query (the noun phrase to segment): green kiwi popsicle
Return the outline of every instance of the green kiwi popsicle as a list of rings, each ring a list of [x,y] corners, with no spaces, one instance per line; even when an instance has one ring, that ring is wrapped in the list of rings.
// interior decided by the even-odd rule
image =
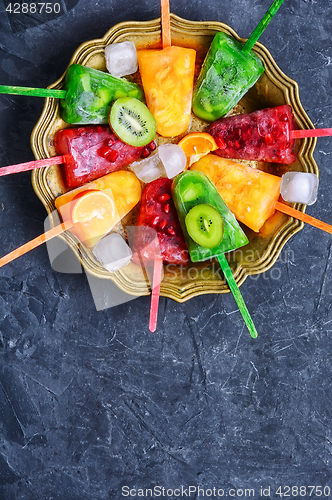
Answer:
[[[253,338],[257,338],[257,332],[249,312],[224,254],[247,244],[248,240],[237,221],[220,196],[216,188],[205,175],[197,171],[186,171],[173,180],[172,192],[175,205],[188,247],[190,257],[193,262],[204,261],[216,257],[224,274],[226,280],[250,333]]]
[[[234,216],[230,211],[220,196],[216,188],[208,178],[200,172],[196,171],[185,171],[174,180],[172,188],[174,201],[178,212],[180,222],[186,239],[191,260],[194,262],[204,261],[211,258],[220,256],[227,252],[234,250],[247,244],[248,240]],[[216,216],[215,212],[221,215],[221,217]],[[220,225],[223,225],[223,234],[221,229]],[[210,246],[209,241],[211,241],[212,247]],[[222,235],[218,236],[221,231]]]

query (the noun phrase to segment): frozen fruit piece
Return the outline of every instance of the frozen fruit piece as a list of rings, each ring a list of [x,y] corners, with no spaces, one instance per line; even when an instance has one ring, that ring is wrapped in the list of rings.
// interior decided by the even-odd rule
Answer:
[[[109,45],[105,49],[105,56],[107,69],[111,75],[119,78],[128,75],[132,74],[136,72],[138,67],[137,57],[137,53],[136,48],[134,43],[130,41],[125,41],[118,43],[113,43]]]
[[[147,146],[153,139],[156,132],[156,123],[155,119],[145,104],[137,99],[128,97],[117,99],[114,103],[111,108],[109,120],[111,128],[120,139],[126,143],[135,146]]]
[[[282,176],[280,190],[282,198],[286,201],[294,203],[303,203],[309,205],[314,204],[317,198],[318,182],[318,176],[312,173],[298,172],[288,172]]]
[[[296,126],[291,107],[288,105],[283,105],[275,107],[263,109],[247,114],[237,115],[220,119],[215,122],[210,126],[209,131],[214,138],[219,148],[214,152],[219,156],[226,158],[251,160],[272,162],[288,164],[292,163],[296,161],[296,156],[294,152],[294,147],[295,141],[291,135]]]
[[[186,229],[190,237],[198,244],[204,247],[213,248],[217,246],[222,240],[224,229],[223,219],[218,210],[207,204],[197,204],[189,211],[185,218]]]
[[[76,187],[113,171],[121,169],[139,158],[143,151],[143,147],[136,147],[128,145],[119,140],[110,130],[108,126],[103,126],[90,126],[75,128],[64,129],[57,132],[54,138],[54,145],[58,154],[67,155],[66,162],[63,167],[66,185],[71,188]]]
[[[139,228],[144,226],[155,231],[145,231],[139,230],[135,236],[133,250],[133,260],[140,265],[140,260],[139,251],[144,261],[149,260],[153,262],[156,257],[153,252],[151,242],[151,234],[157,233],[161,256],[164,262],[180,265],[186,265],[188,261],[188,253],[187,248],[173,201],[171,197],[171,190],[172,180],[165,178],[160,178],[150,183],[145,189],[143,193],[141,206],[137,224]]]
[[[93,253],[97,260],[110,272],[114,272],[127,265],[131,261],[132,253],[130,248],[122,237],[117,233],[113,233],[108,235],[103,238],[97,243],[93,249]]]

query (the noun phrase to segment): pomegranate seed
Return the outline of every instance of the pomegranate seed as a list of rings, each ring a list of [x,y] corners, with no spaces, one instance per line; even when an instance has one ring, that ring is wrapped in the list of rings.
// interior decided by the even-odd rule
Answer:
[[[176,233],[173,227],[171,226],[170,225],[167,229],[167,233],[168,231],[169,235],[174,236],[176,235]]]
[[[273,134],[267,134],[265,137],[265,142],[267,145],[271,145],[274,144],[275,141],[272,135]]]
[[[235,141],[234,144],[236,148],[240,148],[240,144],[239,141]]]
[[[286,122],[288,121],[288,117],[286,113],[282,113],[284,114],[281,114],[279,118],[281,122],[282,121]]]
[[[114,138],[111,137],[111,138],[107,140],[107,145],[110,146],[114,145],[115,141]]]
[[[167,214],[168,214],[170,210],[170,206],[169,203],[165,203],[163,207],[163,211]]]
[[[168,193],[164,193],[164,194],[159,195],[157,199],[160,203],[161,203],[170,199],[170,195]]]
[[[165,229],[167,225],[167,222],[164,218],[159,224],[158,226],[160,230],[164,230]]]
[[[152,220],[151,222],[152,226],[156,226],[158,224],[159,220],[159,216],[155,216]]]
[[[105,158],[110,154],[111,150],[109,147],[105,146],[104,146],[100,148],[99,152],[100,156],[104,157]]]
[[[116,150],[110,150],[109,154],[106,157],[106,159],[110,162],[115,162],[118,157],[118,151]]]
[[[226,148],[226,144],[222,138],[218,137],[214,139],[216,140],[215,141],[219,149],[224,149]]]
[[[143,150],[141,154],[141,157],[144,158],[148,157],[149,156],[151,152],[147,146],[144,146]]]
[[[152,141],[146,146],[152,151],[154,151],[156,148],[157,147],[155,142],[153,141]]]

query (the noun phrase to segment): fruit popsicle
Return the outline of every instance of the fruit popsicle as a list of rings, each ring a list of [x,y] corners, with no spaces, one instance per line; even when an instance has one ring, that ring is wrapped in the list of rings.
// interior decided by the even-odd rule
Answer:
[[[332,235],[332,226],[320,220],[310,216],[292,207],[278,201],[281,182],[285,184],[281,190],[281,195],[290,202],[309,203],[314,202],[318,185],[318,178],[313,174],[302,172],[293,172],[290,180],[285,173],[282,178],[213,155],[209,154],[197,162],[191,167],[191,171],[195,171],[203,173],[213,182],[221,196],[225,198],[226,203],[233,212],[236,218],[254,231],[258,233],[266,220],[273,215],[276,210],[302,221],[326,232]]]
[[[97,125],[76,128],[62,129],[56,133],[54,139],[54,144],[57,154],[66,155],[66,160],[63,166],[63,169],[66,185],[71,188],[76,187],[113,171],[119,170],[136,160],[142,155],[144,148],[132,146],[124,143],[113,134],[108,126]]]
[[[139,201],[141,197],[141,186],[139,181],[133,173],[128,171],[120,170],[106,175],[80,187],[70,191],[56,198],[55,205],[64,221],[72,219],[76,201],[88,192],[102,192],[113,202],[114,208],[107,213],[103,213],[104,210],[96,208],[92,219],[90,213],[94,210],[92,206],[88,206],[88,213],[85,221],[75,225],[71,231],[78,239],[88,247],[92,247],[120,221]],[[81,215],[80,220],[85,219]]]
[[[174,202],[178,213],[182,229],[184,233],[188,248],[191,260],[194,262],[204,261],[213,257],[217,257],[247,244],[248,240],[245,234],[240,227],[236,219],[219,194],[216,188],[203,172],[191,171],[182,172],[173,182],[172,190]],[[185,220],[187,215],[192,208],[201,205],[210,206],[212,210],[214,209],[222,215],[224,229],[221,241],[217,242],[213,247],[203,246],[197,243],[189,236]],[[214,243],[214,229],[210,227],[210,215],[204,213],[203,215],[197,214],[197,220],[196,224],[199,232],[203,234]],[[213,226],[213,219],[211,219],[211,225]]]
[[[275,211],[275,202],[279,199],[280,191],[281,178],[265,172],[221,158],[213,154],[208,154],[195,163],[191,167],[191,171],[198,171],[205,174],[216,187],[220,195],[238,220],[256,232],[260,232],[259,231],[267,219],[273,215]]]
[[[139,67],[140,72],[147,105],[157,122],[157,132],[164,137],[172,137],[177,136],[185,132],[189,126],[191,117],[191,105],[192,99],[196,52],[192,49],[175,46],[170,46],[160,50],[138,50],[137,54]]]
[[[226,280],[252,337],[257,338],[257,332],[249,312],[245,304],[235,279],[224,254],[229,251],[234,250],[248,243],[248,239],[240,227],[235,218],[221,198],[216,188],[206,176],[200,172],[186,171],[178,176],[173,182],[172,189],[174,202],[178,212],[181,224],[189,250],[190,257],[193,262],[202,261],[216,257],[224,274]]]
[[[133,249],[133,259],[138,265],[140,262],[138,255],[139,251],[143,260],[153,262],[155,258],[152,245],[148,245],[151,239],[151,234],[156,234],[158,238],[161,257],[164,262],[179,265],[186,265],[188,262],[188,252],[186,243],[181,228],[171,193],[172,180],[167,178],[160,178],[153,181],[147,185],[143,193],[139,216],[137,222],[138,228],[145,227],[153,229],[155,231],[145,231],[138,230],[135,234]]]
[[[292,133],[296,126],[291,106],[287,105],[280,106],[258,110],[248,114],[244,114],[223,118],[214,122],[209,128],[209,132],[214,138],[218,147],[218,149],[213,152],[217,155],[226,158],[240,159],[262,161],[290,164],[296,162],[296,156],[294,152],[295,140]]]
[[[193,112],[200,118],[207,121],[213,121],[227,114],[239,101],[246,92],[253,86],[264,71],[264,66],[262,61],[251,49],[283,2],[283,0],[275,0],[245,44],[243,44],[224,32],[220,32],[215,35],[205,59],[199,76],[194,88],[193,103]]]
[[[123,142],[114,135],[107,126],[100,125],[98,126],[89,126],[71,129],[64,129],[57,132],[54,138],[54,145],[60,156],[52,157],[4,167],[0,167],[0,176],[46,167],[52,165],[63,165],[63,170],[65,182],[68,188],[73,188],[126,166],[141,157],[146,158],[157,147],[153,141],[144,147],[131,146]]]
[[[141,87],[124,79],[117,78],[105,72],[77,64],[72,64],[67,70],[65,77],[64,89],[47,89],[7,86],[0,85],[0,93],[60,98],[60,113],[61,117],[66,123],[73,124],[98,124],[107,123],[110,109],[112,102],[121,97],[133,97],[143,101],[144,99],[144,93]]]
[[[228,113],[239,101],[248,90],[253,86],[264,71],[264,67],[263,63],[255,53],[251,51],[247,53],[243,51],[243,44],[234,39],[229,35],[223,32],[220,32],[215,35],[201,69],[201,72],[195,85],[193,99],[193,111],[196,116],[207,121],[213,121]]]
[[[118,171],[107,175],[95,181],[60,196],[55,200],[55,204],[59,211],[63,222],[6,255],[0,259],[0,267],[1,267],[55,237],[69,230],[81,240],[79,241],[89,247],[93,246],[107,234],[139,201],[141,194],[140,184],[135,175],[127,171]]]

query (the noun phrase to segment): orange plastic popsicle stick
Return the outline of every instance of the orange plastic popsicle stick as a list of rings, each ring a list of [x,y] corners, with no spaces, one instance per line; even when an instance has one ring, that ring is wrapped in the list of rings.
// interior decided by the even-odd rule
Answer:
[[[161,0],[161,15],[162,37],[162,45],[163,49],[167,47],[171,46],[171,42],[170,21],[170,13],[169,0]]]
[[[153,278],[151,297],[150,315],[149,326],[149,330],[152,332],[156,331],[159,302],[160,290],[161,275],[162,277],[163,261],[161,257],[155,259],[154,263]]]
[[[66,221],[66,222],[56,226],[50,230],[18,248],[0,259],[0,267],[1,267],[8,263],[12,261],[53,238],[68,230],[73,227],[74,224],[70,221]]]
[[[324,128],[320,129],[296,130],[291,131],[291,138],[294,139],[306,138],[313,137],[317,137],[332,136],[332,128]]]
[[[328,233],[332,234],[332,226],[323,222],[318,219],[312,217],[283,203],[277,201],[275,204],[276,211],[277,210],[311,225]]]
[[[66,155],[62,155],[64,156],[59,156],[38,160],[23,163],[4,167],[0,167],[0,176],[2,176],[25,171],[33,170],[38,168],[45,167],[51,165],[61,164],[66,162]]]

